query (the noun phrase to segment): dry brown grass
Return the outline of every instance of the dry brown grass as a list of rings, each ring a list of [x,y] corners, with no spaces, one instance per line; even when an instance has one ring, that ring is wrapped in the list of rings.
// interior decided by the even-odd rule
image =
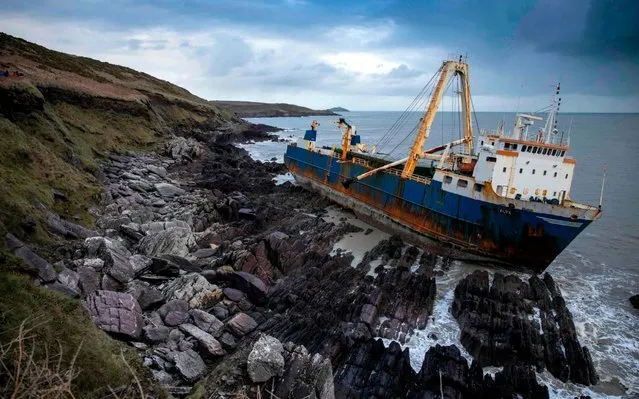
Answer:
[[[25,320],[20,324],[17,336],[6,344],[0,346],[0,366],[4,375],[1,379],[0,396],[13,399],[49,398],[53,399],[64,398],[75,398],[72,389],[73,380],[80,374],[75,367],[75,361],[82,345],[79,345],[70,363],[64,366],[62,362],[63,356],[62,345],[54,352],[50,352],[49,348],[45,348],[45,356],[41,359],[35,358],[35,336],[31,333],[41,325],[47,322],[47,320]]]

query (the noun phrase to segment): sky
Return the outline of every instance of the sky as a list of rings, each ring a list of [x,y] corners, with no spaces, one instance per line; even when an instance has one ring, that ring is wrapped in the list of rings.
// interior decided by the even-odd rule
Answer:
[[[318,109],[341,106],[354,110],[404,110],[446,59],[462,53],[469,61],[472,98],[476,111],[534,111],[548,105],[555,83],[562,82],[562,112],[639,112],[639,0],[361,0],[357,1],[313,0],[109,0],[4,0],[0,10],[0,30],[53,49],[131,67],[176,84],[205,99],[286,102]]]

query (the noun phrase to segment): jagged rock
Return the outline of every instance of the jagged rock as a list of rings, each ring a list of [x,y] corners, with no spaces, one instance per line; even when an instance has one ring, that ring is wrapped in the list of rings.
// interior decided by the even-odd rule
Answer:
[[[258,325],[256,321],[251,317],[244,313],[239,313],[233,317],[226,325],[230,332],[234,334],[236,337],[240,338],[254,330]]]
[[[546,368],[556,377],[563,381],[570,380],[584,385],[595,384],[598,378],[588,349],[579,344],[571,314],[567,308],[559,290],[551,276],[547,273],[542,280],[533,275],[526,282],[513,275],[505,276],[496,272],[490,285],[487,271],[476,271],[460,281],[455,289],[455,299],[452,306],[452,312],[459,322],[462,332],[460,341],[481,366],[502,366],[523,363],[539,368]]]
[[[146,325],[148,326],[143,327],[144,337],[150,342],[154,344],[162,343],[168,341],[169,335],[171,328],[164,326]]]
[[[325,358],[319,354],[310,355],[304,346],[296,346],[291,343],[285,343],[283,355],[285,362],[285,371],[283,377],[277,380],[274,393],[276,397],[287,398],[305,398],[332,399],[336,397],[333,379],[333,373],[330,360]]]
[[[137,276],[149,269],[153,262],[151,258],[145,256],[140,254],[134,254],[129,258],[132,269],[135,276]]]
[[[178,137],[166,143],[166,153],[172,158],[178,161],[185,162],[189,162],[197,158],[201,155],[202,151],[201,145],[198,141],[191,138]]]
[[[137,340],[139,340],[141,333],[143,324],[141,310],[138,303],[130,294],[100,290],[90,294],[84,299],[83,304],[89,313],[95,325],[105,331]]]
[[[215,306],[214,306],[212,310],[213,314],[214,315],[219,319],[223,320],[227,318],[229,314],[229,312],[227,308],[223,306],[219,305]]]
[[[369,304],[365,304],[362,308],[360,316],[360,320],[370,326],[373,325],[377,318],[377,308],[373,305]]]
[[[150,235],[145,236],[139,243],[139,250],[148,256],[154,257],[163,254],[168,253],[180,256],[186,256],[192,249],[196,248],[197,244],[190,228],[176,227],[166,229]]]
[[[39,256],[13,235],[8,232],[5,237],[5,243],[8,249],[14,252],[14,254],[23,260],[26,265],[33,273],[37,275],[41,282],[46,283],[53,282],[57,276],[53,266]]]
[[[204,355],[213,357],[226,355],[226,353],[219,342],[210,334],[204,331],[193,324],[186,323],[179,326],[180,330],[193,337],[198,341],[198,348]]]
[[[65,267],[57,276],[57,281],[72,293],[71,297],[79,297],[81,292],[79,284],[80,280],[80,277],[78,273]]]
[[[79,280],[79,286],[85,296],[91,293],[96,291],[99,287],[99,282],[98,275],[94,268],[86,266],[81,266],[77,268]]]
[[[223,333],[224,324],[213,315],[199,309],[191,309],[189,313],[193,320],[196,325],[203,330],[208,333],[217,338]]]
[[[184,300],[188,303],[190,308],[205,308],[214,304],[222,295],[222,290],[210,283],[203,277],[196,273],[193,273],[177,278],[168,284],[164,290],[165,296],[167,300],[180,299]]]
[[[284,372],[284,359],[282,355],[284,349],[279,340],[270,336],[262,334],[254,344],[247,360],[247,369],[249,377],[253,383],[258,383],[265,382],[276,376],[281,377]]]
[[[168,183],[156,183],[154,187],[163,197],[172,197],[186,194],[186,191],[172,184]]]
[[[198,380],[203,376],[206,369],[206,366],[200,355],[191,349],[184,351],[175,352],[171,355],[176,368],[184,379],[189,382],[194,382]]]
[[[120,283],[125,284],[132,280],[134,276],[134,271],[129,261],[129,259],[132,255],[126,248],[115,241],[105,237],[90,237],[85,240],[85,246],[89,256],[97,256],[104,261],[104,270],[107,274]]]

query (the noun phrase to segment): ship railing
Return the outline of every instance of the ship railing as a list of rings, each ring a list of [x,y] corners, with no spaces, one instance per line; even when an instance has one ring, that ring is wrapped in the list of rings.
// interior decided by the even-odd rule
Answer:
[[[408,179],[419,182],[425,184],[431,184],[432,180],[429,178],[413,174]],[[372,169],[369,161],[359,158],[353,156],[353,163]],[[395,168],[390,168],[382,171],[384,173],[395,175],[401,177],[403,171]]]

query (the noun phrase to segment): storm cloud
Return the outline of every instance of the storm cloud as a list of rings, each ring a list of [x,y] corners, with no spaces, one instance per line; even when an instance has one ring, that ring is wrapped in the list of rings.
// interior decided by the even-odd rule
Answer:
[[[38,0],[27,2],[7,0],[0,11],[4,32],[59,50],[125,65],[173,82],[207,99],[223,99],[289,102],[319,108],[339,105],[354,109],[403,109],[448,56],[466,55],[471,66],[471,80],[475,106],[479,110],[511,110],[517,105],[537,109],[545,105],[555,83],[562,82],[565,111],[639,111],[639,2],[632,0],[583,0],[461,1],[385,0],[353,1],[229,0],[178,2],[163,0],[102,1]]]

